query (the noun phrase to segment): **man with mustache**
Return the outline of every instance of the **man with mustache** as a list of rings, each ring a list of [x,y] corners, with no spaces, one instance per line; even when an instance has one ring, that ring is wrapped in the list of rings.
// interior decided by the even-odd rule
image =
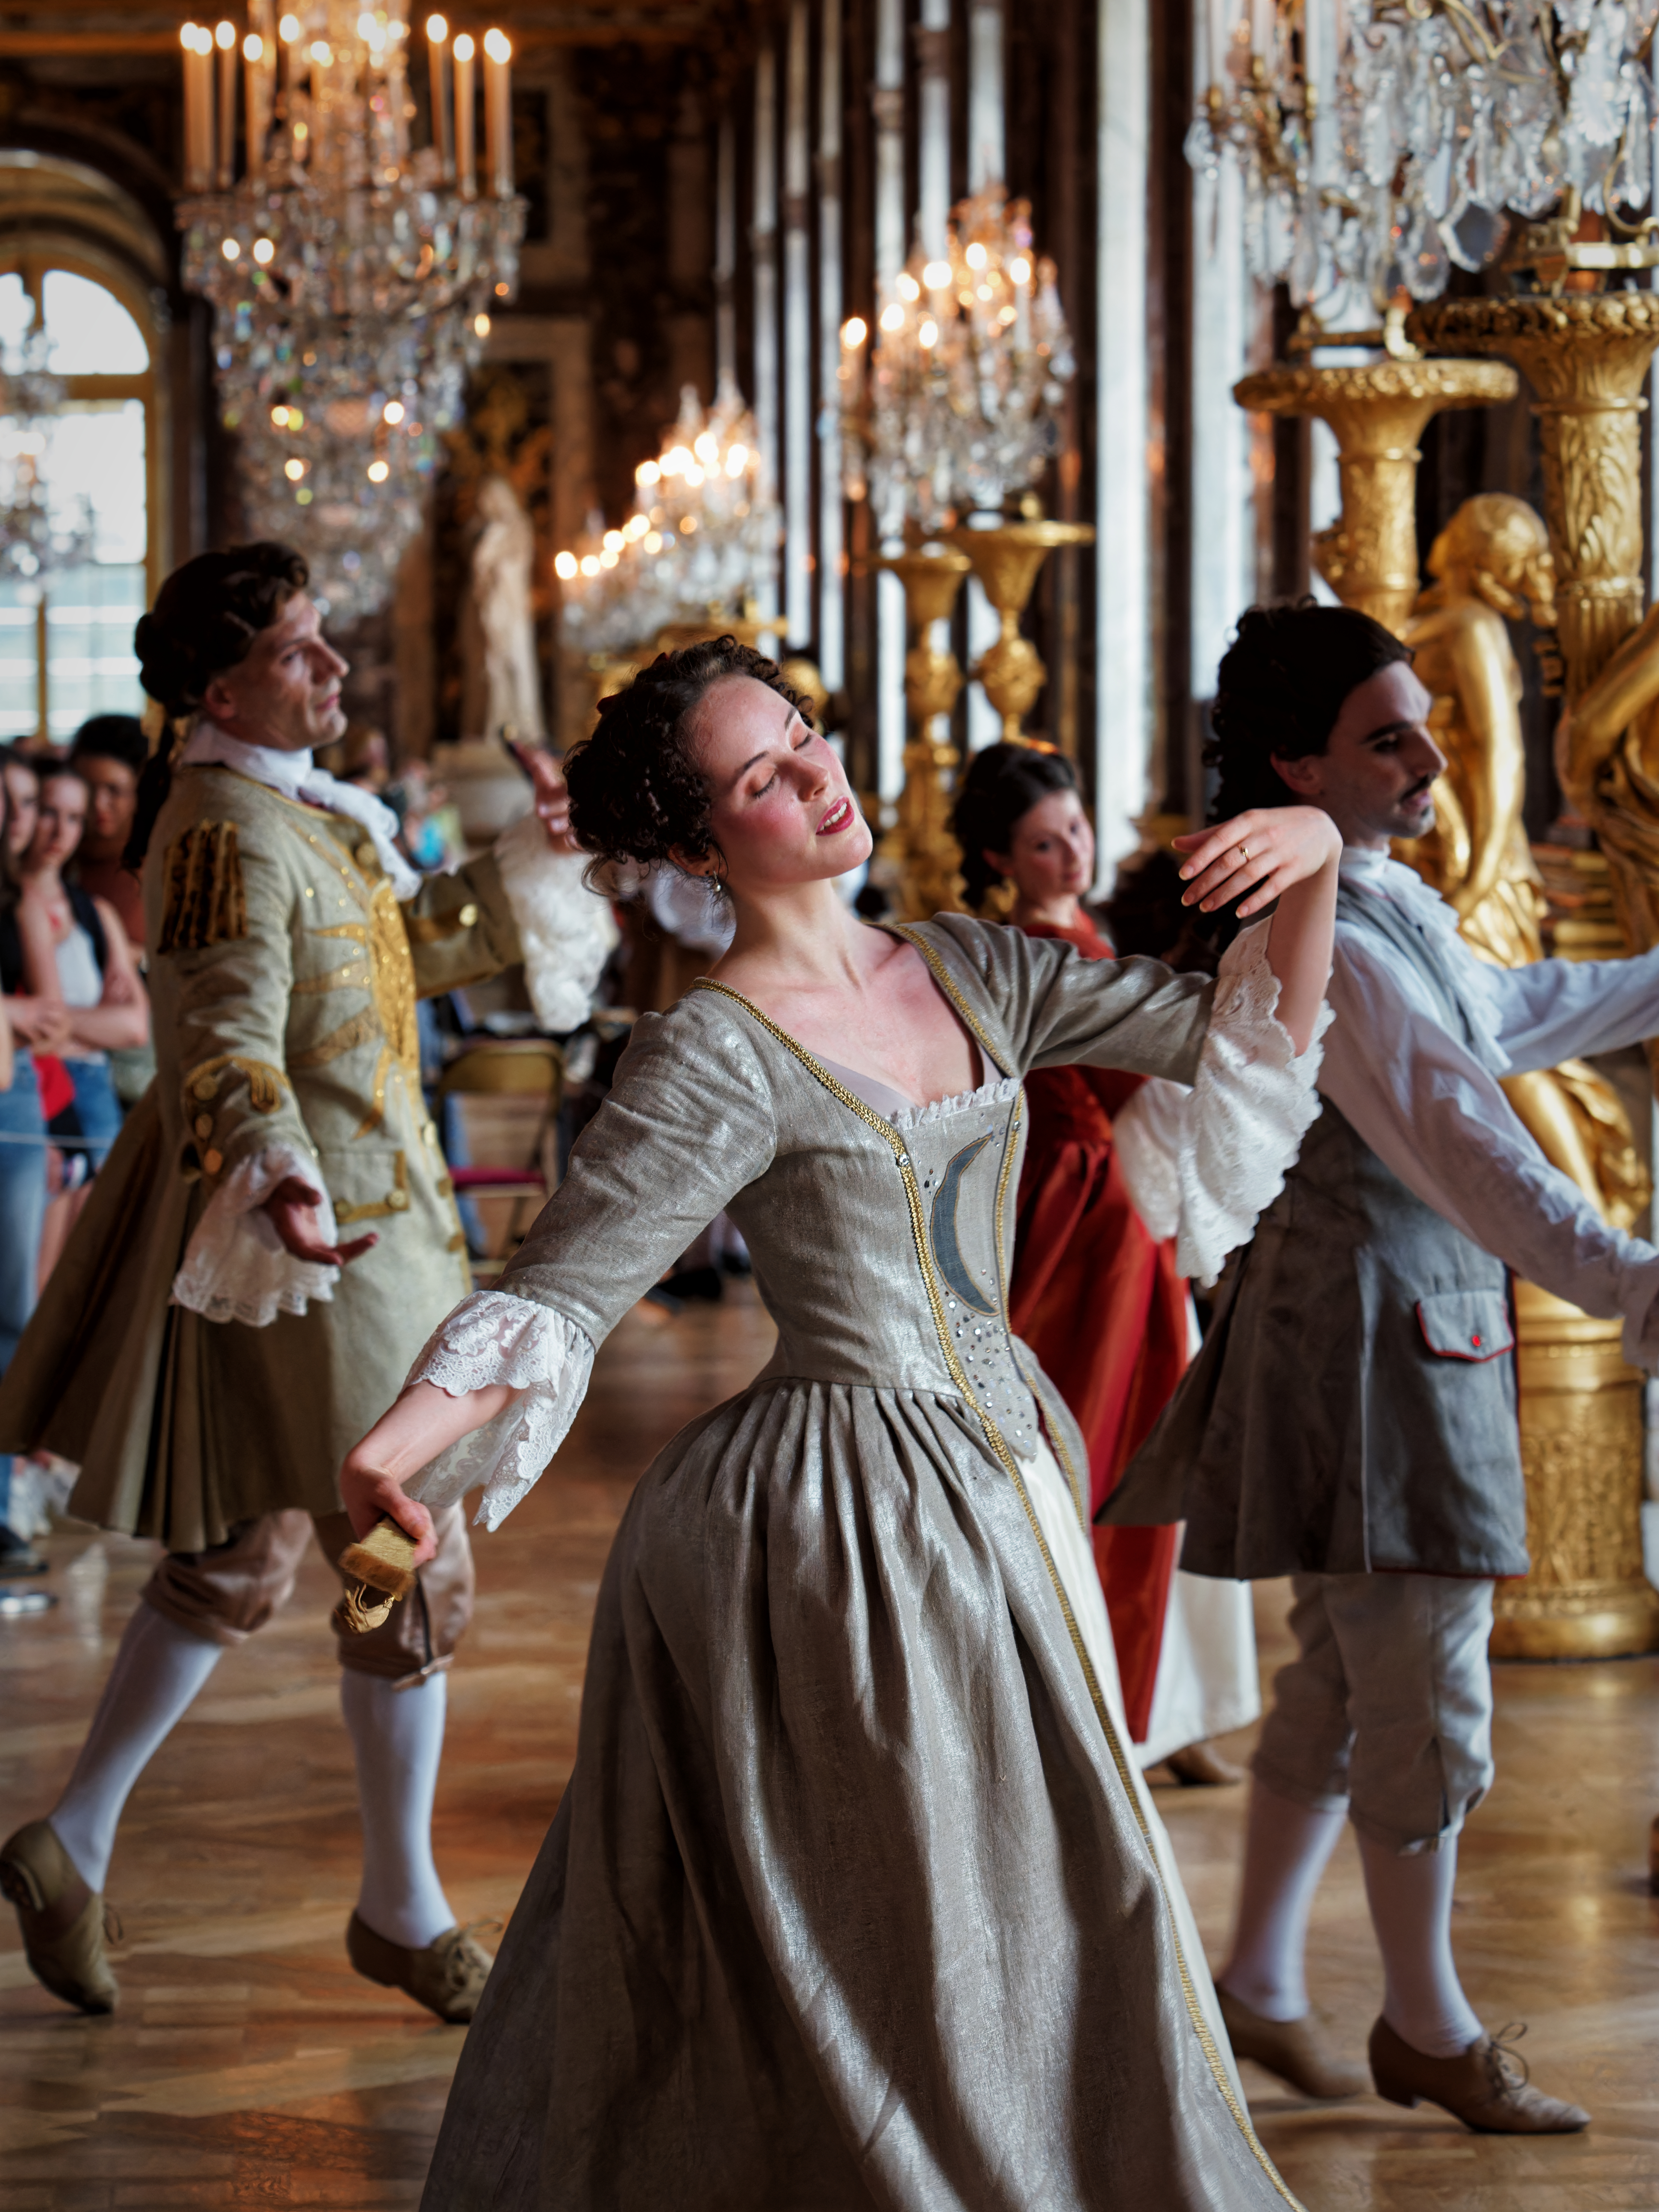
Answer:
[[[1216,1980],[1234,2048],[1316,2098],[1358,2094],[1365,2075],[1331,2050],[1304,1987],[1304,1952],[1311,1899],[1346,1817],[1355,1824],[1387,1990],[1369,2045],[1375,2087],[1398,2104],[1431,2100],[1480,2131],[1544,2133],[1582,2129],[1588,2114],[1530,2086],[1520,2061],[1485,2031],[1460,1985],[1449,1945],[1457,1833],[1492,1781],[1489,1641],[1493,1580],[1528,1568],[1507,1276],[1511,1270],[1596,1316],[1624,1316],[1626,1358],[1659,1366],[1659,1250],[1608,1225],[1576,1185],[1548,1163],[1510,1105],[1498,1078],[1633,1042],[1659,1030],[1659,957],[1501,969],[1480,961],[1457,935],[1457,915],[1389,850],[1432,824],[1431,785],[1446,764],[1427,727],[1431,700],[1400,641],[1360,612],[1307,604],[1249,611],[1220,668],[1213,722],[1222,817],[1254,806],[1313,803],[1331,814],[1345,842],[1319,1116],[1278,1198],[1225,1280],[1205,1346],[1101,1517],[1133,1526],[1186,1521],[1183,1568],[1231,1578],[1293,1577],[1297,1659],[1279,1673],[1255,1758],[1245,1863],[1233,1950]]]
[[[119,1995],[105,1950],[104,1883],[125,1796],[228,1649],[255,1633],[286,1601],[313,1529],[332,1565],[352,1540],[336,1483],[343,1454],[397,1393],[428,1332],[472,1283],[448,1171],[421,1091],[416,1000],[476,981],[519,960],[544,1027],[578,1027],[615,933],[605,902],[584,889],[562,777],[550,756],[533,756],[533,811],[464,869],[422,879],[398,849],[391,808],[315,768],[313,751],[341,736],[343,661],[327,642],[301,556],[270,542],[200,555],[168,578],[134,639],[144,684],[168,726],[141,780],[129,864],[143,870],[158,1077],[131,1115],[9,1368],[0,1406],[6,1449],[52,1449],[80,1465],[74,1511],[106,1527],[158,1540],[164,1552],[127,1626],[75,1770],[56,1806],[0,1845],[0,1888],[18,1909],[30,1967],[51,1991],[87,2013],[111,2012]],[[346,1945],[355,1969],[453,2021],[470,2020],[490,1961],[449,1908],[431,1854],[430,1817],[445,1724],[445,1670],[471,1612],[472,1562],[459,1506],[410,1596],[368,1629],[348,1600],[335,1617],[364,1834],[362,1881]]]

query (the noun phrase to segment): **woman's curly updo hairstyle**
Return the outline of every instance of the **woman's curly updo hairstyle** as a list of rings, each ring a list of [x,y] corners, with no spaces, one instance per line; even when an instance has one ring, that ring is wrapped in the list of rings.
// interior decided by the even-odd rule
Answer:
[[[263,541],[197,556],[165,580],[153,609],[139,618],[133,638],[143,686],[175,725],[199,711],[212,679],[244,660],[258,633],[278,620],[289,600],[307,587],[309,568],[300,553],[279,543]],[[141,867],[155,820],[169,791],[179,732],[170,728],[140,775],[134,819],[123,864],[131,870]]]
[[[696,710],[712,685],[726,678],[744,675],[764,684],[795,708],[808,727],[813,726],[811,702],[786,682],[775,663],[729,635],[661,654],[625,688],[599,702],[598,726],[592,737],[568,755],[565,768],[575,838],[597,861],[676,862],[676,853],[700,860],[718,850],[711,829],[711,793],[696,757],[692,729]]]
[[[1213,736],[1202,757],[1220,775],[1209,819],[1222,822],[1249,809],[1301,803],[1273,767],[1273,756],[1297,760],[1323,752],[1348,695],[1385,666],[1412,660],[1412,651],[1382,625],[1357,610],[1329,606],[1307,597],[1297,602],[1249,608],[1239,620],[1236,638],[1220,663],[1211,721]]]
[[[1006,880],[985,857],[987,848],[1008,854],[1017,825],[1033,807],[1054,792],[1079,790],[1079,781],[1072,761],[1059,753],[1000,742],[973,755],[953,808],[950,826],[962,852],[962,872],[967,902],[975,910],[982,907],[992,887]]]

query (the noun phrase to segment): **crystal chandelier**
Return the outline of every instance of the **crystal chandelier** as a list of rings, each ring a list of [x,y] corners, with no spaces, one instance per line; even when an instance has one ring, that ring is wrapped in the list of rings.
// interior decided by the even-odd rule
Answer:
[[[20,343],[0,353],[0,580],[26,587],[25,597],[37,597],[54,572],[84,565],[93,558],[93,521],[84,497],[70,503],[53,498],[43,465],[49,446],[48,421],[61,410],[67,392],[66,380],[47,368],[48,337],[38,309]]]
[[[249,30],[239,51],[234,26],[184,27],[186,197],[179,205],[186,283],[213,301],[222,420],[239,434],[244,504],[250,529],[303,545],[332,619],[348,622],[384,604],[403,552],[422,525],[424,484],[438,458],[437,433],[455,423],[495,307],[514,295],[525,209],[513,187],[508,40],[496,29],[482,39],[485,155],[481,194],[476,131],[478,46],[434,15],[426,22],[433,143],[411,151],[407,0],[305,0],[276,21],[273,0],[249,0]],[[234,177],[240,77],[246,164]]]
[[[1187,143],[1189,161],[1213,174],[1224,161],[1236,165],[1243,187],[1246,253],[1252,272],[1264,283],[1288,282],[1293,300],[1328,325],[1370,317],[1400,286],[1421,301],[1443,292],[1453,267],[1480,269],[1503,246],[1509,216],[1537,217],[1571,193],[1617,233],[1650,202],[1655,102],[1650,52],[1659,0],[1558,0],[1553,9],[1516,0],[1257,0],[1243,15],[1226,0],[1208,0],[1209,88]]]
[[[659,456],[638,465],[635,509],[621,528],[592,534],[583,547],[560,551],[554,564],[562,588],[563,629],[568,642],[584,653],[610,652],[648,641],[670,625],[743,618],[775,557],[781,518],[769,486],[764,480],[758,429],[730,376],[722,379],[713,406],[705,416],[694,386],[684,386],[678,418],[665,434]]]
[[[855,316],[842,327],[841,373],[848,496],[871,499],[882,535],[896,534],[907,521],[935,533],[958,511],[995,509],[1035,481],[1056,448],[1059,405],[1075,367],[1052,261],[1034,253],[1027,202],[1007,203],[1002,186],[994,185],[955,209],[944,257],[929,259],[919,247],[884,296],[866,374],[866,326]]]

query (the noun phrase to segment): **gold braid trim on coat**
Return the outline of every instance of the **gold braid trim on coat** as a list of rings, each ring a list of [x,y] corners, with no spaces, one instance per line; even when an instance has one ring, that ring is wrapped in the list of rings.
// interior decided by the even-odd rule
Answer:
[[[218,943],[246,938],[248,933],[246,905],[235,822],[198,823],[180,833],[167,854],[164,905],[157,950],[159,954],[204,949]]]
[[[223,1054],[199,1065],[185,1074],[181,1085],[187,1119],[197,1103],[209,1103],[217,1097],[226,1070],[241,1073],[248,1082],[250,1103],[255,1110],[264,1115],[274,1112],[281,1103],[283,1091],[290,1087],[284,1072],[267,1063],[235,1054]]]

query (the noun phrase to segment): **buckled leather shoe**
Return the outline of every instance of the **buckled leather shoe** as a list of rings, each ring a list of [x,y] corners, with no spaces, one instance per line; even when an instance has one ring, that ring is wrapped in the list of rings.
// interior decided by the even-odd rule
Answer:
[[[399,1988],[447,2023],[465,2024],[472,2019],[494,1960],[473,1937],[471,1925],[453,1927],[422,1950],[394,1943],[368,1927],[354,1910],[348,1926],[345,1945],[353,1969],[380,1985]]]
[[[1437,2105],[1474,2132],[1547,2134],[1579,2131],[1589,2124],[1590,2116],[1583,2108],[1546,2094],[1530,2084],[1528,2067],[1511,2047],[1525,2033],[1524,2024],[1512,2023],[1493,2034],[1483,2033],[1455,2057],[1440,2057],[1423,2054],[1405,2042],[1384,2019],[1378,2018],[1370,2036],[1369,2056],[1376,2094],[1389,2101],[1413,2109],[1421,2100]]]
[[[1331,2028],[1324,2016],[1314,2010],[1291,2022],[1275,2021],[1260,2014],[1218,1984],[1217,1991],[1223,2019],[1236,2058],[1252,2060],[1311,2100],[1340,2100],[1363,2094],[1367,2086],[1364,2069],[1337,2056],[1330,2047]]]
[[[28,1966],[39,1981],[55,1996],[87,2014],[108,2014],[117,2008],[120,1990],[107,1960],[106,1941],[118,1938],[118,1924],[101,1896],[90,1891],[46,1820],[21,1827],[0,1849],[0,1893],[17,1908]]]

